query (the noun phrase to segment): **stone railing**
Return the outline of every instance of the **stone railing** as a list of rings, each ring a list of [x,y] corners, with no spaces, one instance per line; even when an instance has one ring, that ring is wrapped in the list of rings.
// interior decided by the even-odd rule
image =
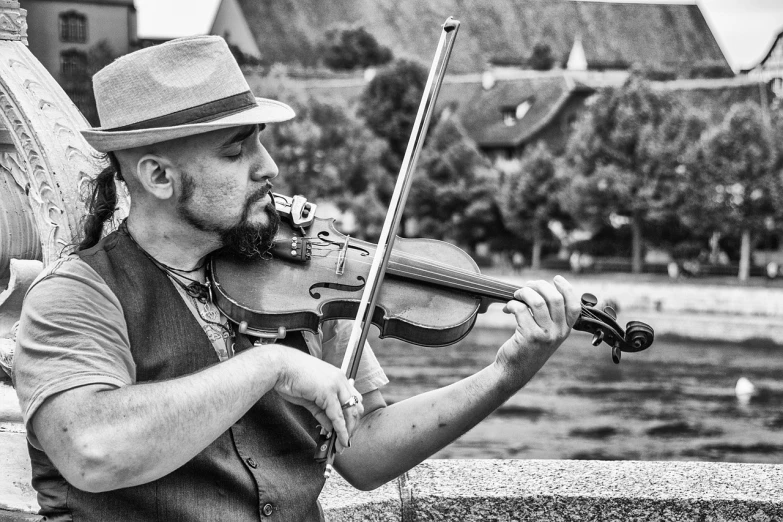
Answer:
[[[783,520],[783,466],[691,463],[490,460],[444,461],[430,460],[373,492],[358,492],[338,477],[330,479],[321,498],[329,521],[519,520],[668,520],[761,521]],[[0,185],[0,282],[12,287],[0,294],[0,356],[3,346],[12,346],[12,326],[31,268],[21,261],[11,274],[12,258],[45,264],[53,261],[71,240],[83,211],[79,196],[86,180],[98,173],[102,164],[77,131],[87,123],[59,86],[27,49],[25,13],[14,0],[0,0],[0,127],[0,176],[5,176]],[[14,395],[7,384],[0,383],[0,429],[0,521],[33,520],[37,505],[31,485],[25,437],[18,411],[13,411]]]
[[[779,522],[783,520],[783,465],[739,464],[680,462],[627,462],[536,460],[430,460],[372,492],[357,491],[335,474],[328,480],[321,499],[328,522],[378,521],[401,522],[458,520],[465,521],[652,521]],[[30,485],[23,434],[14,439],[12,445],[0,444],[0,459],[7,465],[0,470],[0,521],[23,521],[34,520],[30,513],[36,504]]]
[[[430,460],[413,469],[405,475],[372,492],[358,492],[341,480],[330,479],[321,498],[329,522],[365,521],[432,521],[449,520],[472,521],[667,521],[747,521],[770,522],[783,520],[783,466],[684,462],[618,462],[539,460]]]

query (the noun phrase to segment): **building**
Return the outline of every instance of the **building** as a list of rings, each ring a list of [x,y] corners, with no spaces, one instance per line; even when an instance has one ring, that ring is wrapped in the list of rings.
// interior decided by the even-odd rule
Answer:
[[[340,25],[362,26],[398,57],[413,58],[427,64],[431,61],[445,14],[453,14],[462,23],[438,106],[450,108],[482,151],[495,158],[508,158],[520,155],[528,143],[542,139],[556,152],[562,151],[571,127],[588,97],[601,87],[622,85],[633,67],[642,67],[660,78],[727,78],[735,76],[697,4],[629,4],[575,0],[519,0],[501,3],[478,0],[445,0],[436,6],[416,0],[334,0],[327,2],[312,0],[261,2],[254,0],[221,0],[211,33],[221,35],[244,52],[269,64],[279,62],[289,65],[309,91],[353,99],[362,91],[362,80],[311,78],[319,67],[319,45],[328,29]],[[551,71],[532,71],[530,56],[536,47],[545,46],[551,57]]]
[[[416,0],[333,0],[326,2],[315,0],[283,0],[272,2],[253,0],[222,0],[212,33],[225,36],[237,46],[269,63],[279,62],[313,67],[319,62],[318,46],[328,29],[342,25],[362,26],[399,57],[414,57],[430,63],[438,38],[440,25],[450,13],[462,22],[457,46],[450,62],[450,71],[454,73],[482,72],[491,63],[525,65],[536,45],[548,45],[556,67],[590,71],[625,70],[636,64],[672,72],[679,76],[719,75],[732,76],[733,72],[698,6],[694,4],[631,4],[570,0],[519,0],[512,2],[488,2],[481,0],[446,0],[435,4]]]
[[[445,107],[461,121],[466,131],[482,151],[493,159],[510,159],[521,155],[528,143],[544,140],[554,153],[563,152],[570,130],[583,108],[585,100],[594,93],[595,89],[576,81],[562,70],[510,79],[496,79],[486,72],[480,79],[452,77],[442,87],[439,100],[439,107]]]
[[[781,31],[774,40],[769,50],[759,64],[748,72],[748,77],[768,83],[770,87],[777,103],[783,98],[783,31]]]
[[[27,10],[29,49],[66,91],[87,118],[94,121],[95,115],[89,78],[91,69],[104,65],[114,57],[128,53],[136,47],[136,10],[132,0],[20,0],[21,7]]]

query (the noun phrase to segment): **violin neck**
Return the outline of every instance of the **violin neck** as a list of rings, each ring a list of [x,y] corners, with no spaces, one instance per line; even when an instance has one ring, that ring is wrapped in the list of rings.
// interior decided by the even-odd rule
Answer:
[[[397,277],[417,281],[464,292],[481,298],[486,301],[506,302],[514,299],[514,293],[519,286],[488,277],[476,272],[472,272],[408,255],[394,252],[392,255],[387,268],[387,274]]]

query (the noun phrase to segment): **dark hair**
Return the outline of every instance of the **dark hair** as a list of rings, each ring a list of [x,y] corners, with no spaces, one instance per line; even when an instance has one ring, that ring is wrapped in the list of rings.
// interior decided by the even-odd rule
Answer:
[[[119,163],[113,153],[107,153],[105,157],[109,164],[93,179],[89,181],[89,193],[85,200],[87,212],[82,222],[83,231],[80,242],[75,245],[75,250],[80,251],[92,247],[100,241],[106,221],[110,220],[117,209],[118,200],[115,179],[123,181]]]

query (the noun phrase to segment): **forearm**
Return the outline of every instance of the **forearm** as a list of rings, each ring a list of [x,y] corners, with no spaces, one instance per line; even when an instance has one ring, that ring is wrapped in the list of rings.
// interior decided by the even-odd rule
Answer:
[[[133,385],[117,389],[83,390],[81,396],[56,397],[44,404],[34,418],[34,426],[41,442],[54,462],[67,478],[86,488],[114,489],[145,483],[163,476],[187,462],[236,422],[258,399],[274,387],[277,379],[273,350],[253,348],[229,360],[193,374],[166,381]]]
[[[415,466],[465,433],[501,405],[521,386],[510,382],[497,365],[493,364],[473,375],[449,386],[428,392],[374,411],[366,415],[352,437],[352,446],[336,459],[337,468],[353,485],[361,489],[371,489],[381,485]]]

